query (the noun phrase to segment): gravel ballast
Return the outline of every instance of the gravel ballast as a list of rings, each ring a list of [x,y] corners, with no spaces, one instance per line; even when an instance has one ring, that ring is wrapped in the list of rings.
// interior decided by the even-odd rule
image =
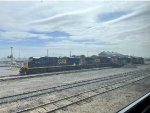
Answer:
[[[62,74],[50,76],[40,77],[34,78],[22,79],[10,81],[1,82],[0,85],[0,97],[11,95],[22,93],[29,91],[51,87],[64,84],[71,83],[76,81],[92,79],[94,78],[105,77],[112,75],[121,73],[128,72],[136,70],[143,69],[150,67],[150,65],[144,65],[142,66],[138,66],[135,68],[115,68],[109,69],[97,70],[84,72],[70,73],[66,74]]]
[[[0,97],[27,92],[27,91],[31,91],[44,88],[56,86],[77,81],[86,80],[97,78],[106,77],[111,75],[134,71],[137,70],[142,70],[148,68],[150,68],[150,65],[142,65],[144,66],[139,66],[132,68],[118,68],[108,69],[98,70],[83,72],[72,73],[55,75],[51,76],[39,77],[33,78],[23,79],[1,82],[0,87]],[[149,85],[150,87],[150,77],[147,78],[131,84],[100,95],[93,98],[91,98],[87,101],[82,102],[68,107],[63,110],[59,110],[58,113],[110,113],[114,113],[121,109],[141,96],[150,90]],[[11,111],[21,110],[22,109],[26,106],[36,106],[36,104],[43,103],[54,100],[63,98],[67,96],[70,96],[79,92],[83,92],[87,90],[91,89],[95,87],[100,87],[102,82],[98,83],[90,84],[85,87],[78,87],[58,92],[51,94],[42,95],[34,98],[29,98],[25,100],[19,102],[19,101],[11,103],[4,104],[0,107],[0,111],[4,111],[8,113],[11,113]],[[48,100],[50,96],[51,100]]]
[[[140,97],[144,95],[145,94],[150,91],[150,78],[146,79],[144,79],[134,83],[128,85],[118,89],[116,89],[107,93],[103,94],[93,98],[88,102],[83,102],[78,105],[71,106],[67,108],[67,112],[63,111],[59,111],[58,113],[115,113],[122,109],[123,108],[136,100]]]

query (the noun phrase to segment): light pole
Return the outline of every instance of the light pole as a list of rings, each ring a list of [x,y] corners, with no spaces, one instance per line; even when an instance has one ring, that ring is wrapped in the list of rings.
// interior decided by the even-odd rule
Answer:
[[[12,51],[13,47],[10,47],[11,51],[11,57],[10,55],[11,59],[11,66],[12,68],[13,60],[13,52]]]

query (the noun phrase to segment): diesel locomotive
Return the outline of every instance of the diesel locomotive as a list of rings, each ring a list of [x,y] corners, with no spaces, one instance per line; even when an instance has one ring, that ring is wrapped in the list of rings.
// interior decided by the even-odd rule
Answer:
[[[134,64],[144,64],[144,58],[140,57],[119,57],[115,56],[111,57],[102,57],[98,56],[96,57],[79,57],[75,58],[71,57],[47,57],[35,58],[31,57],[26,61],[23,63],[20,69],[20,73],[21,75],[28,74],[44,73],[49,72],[55,72],[62,71],[75,70],[86,69],[90,68],[107,67],[120,67],[129,63]]]

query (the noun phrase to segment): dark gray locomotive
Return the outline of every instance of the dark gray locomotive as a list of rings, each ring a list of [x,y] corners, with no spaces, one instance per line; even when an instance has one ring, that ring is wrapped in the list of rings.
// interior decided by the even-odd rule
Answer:
[[[102,57],[99,56],[95,57],[77,57],[79,58],[67,57],[58,58],[56,57],[46,57],[36,58],[30,57],[28,61],[25,61],[20,69],[20,74],[33,74],[38,73],[55,72],[62,71],[75,70],[86,69],[90,68],[107,67],[120,67],[124,65],[129,63],[136,64],[144,64],[144,59],[141,57],[119,57],[115,56],[111,57]]]

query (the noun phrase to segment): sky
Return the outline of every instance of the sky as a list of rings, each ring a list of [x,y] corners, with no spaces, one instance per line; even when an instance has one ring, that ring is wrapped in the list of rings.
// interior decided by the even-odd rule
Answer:
[[[56,0],[50,1],[24,1],[20,2],[16,1],[11,2],[9,1],[0,1],[0,57],[5,57],[10,55],[10,47],[13,47],[13,55],[16,57],[28,57],[32,56],[37,57],[46,56],[48,51],[48,56],[70,56],[70,50],[72,54],[79,55],[83,54],[88,56],[99,53],[103,51],[111,51],[120,53],[128,55],[140,56],[145,57],[150,57],[150,1],[145,1],[141,2],[135,1],[116,1],[96,1],[89,0],[85,1],[79,1],[75,0],[65,1],[61,0],[61,1]]]

